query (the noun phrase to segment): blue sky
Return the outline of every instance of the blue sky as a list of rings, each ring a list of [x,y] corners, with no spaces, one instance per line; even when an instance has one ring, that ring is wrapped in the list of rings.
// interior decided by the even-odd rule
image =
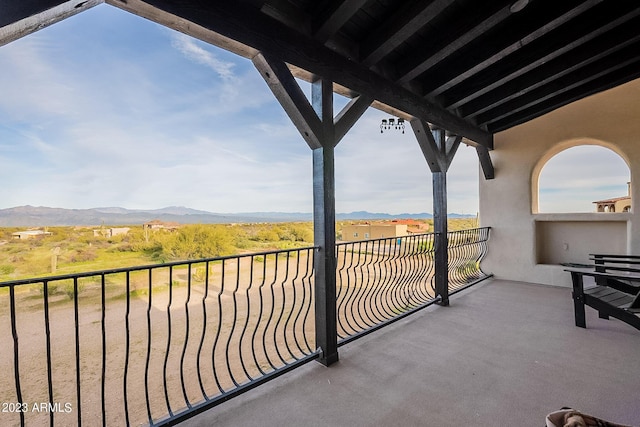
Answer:
[[[623,196],[627,195],[627,182],[631,179],[628,167],[622,158],[616,153],[609,149],[594,145],[586,145],[570,148],[559,153],[547,162],[541,172],[539,183],[540,190],[539,205],[539,212],[592,212],[596,210],[593,201]]]
[[[0,208],[25,205],[79,208],[118,206],[134,209],[151,209],[176,205],[217,212],[283,211],[309,213],[312,209],[311,152],[250,61],[107,5],[101,5],[0,48],[0,165],[2,172]],[[336,148],[336,206],[338,213],[360,210],[395,213],[432,211],[431,174],[408,125],[405,135],[393,131],[380,134],[379,123],[388,116],[371,108]],[[478,163],[474,148],[461,146],[448,174],[449,212],[476,214],[478,207]],[[623,179],[613,178],[606,197],[618,195],[629,176]],[[565,203],[567,198],[551,187],[548,191],[540,182],[544,192]],[[619,176],[619,168],[613,165],[614,175]],[[338,107],[346,102],[337,98]]]

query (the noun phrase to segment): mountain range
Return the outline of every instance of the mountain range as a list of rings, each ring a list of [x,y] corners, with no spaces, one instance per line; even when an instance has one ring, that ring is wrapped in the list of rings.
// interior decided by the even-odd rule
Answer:
[[[312,213],[292,212],[258,212],[236,213],[216,213],[188,208],[175,206],[152,210],[134,210],[117,207],[103,207],[87,209],[73,209],[26,206],[0,209],[0,227],[72,226],[123,225],[141,224],[153,220],[185,224],[204,223],[244,223],[312,221]],[[373,213],[365,211],[336,214],[336,220],[371,220],[375,219],[432,218],[432,213],[406,213],[395,215],[384,213]],[[473,215],[455,214],[449,214],[449,218],[458,218],[473,217]]]

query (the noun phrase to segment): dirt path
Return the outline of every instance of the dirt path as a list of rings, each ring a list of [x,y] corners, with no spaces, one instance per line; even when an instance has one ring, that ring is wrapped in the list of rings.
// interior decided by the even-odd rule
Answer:
[[[84,425],[101,425],[103,353],[104,347],[104,397],[107,425],[125,425],[125,403],[132,426],[148,424],[147,398],[152,419],[159,419],[169,413],[168,406],[175,412],[203,400],[205,396],[215,396],[261,374],[312,351],[314,346],[310,279],[301,273],[295,274],[294,265],[307,263],[307,257],[300,257],[287,271],[282,262],[268,260],[267,265],[254,261],[253,272],[247,262],[226,262],[223,282],[220,264],[211,267],[208,290],[203,282],[192,278],[191,287],[186,284],[188,275],[185,269],[155,275],[150,299],[140,278],[131,281],[136,290],[128,302],[116,284],[110,284],[103,313],[99,289],[88,286],[82,290],[78,313],[78,334],[80,361],[80,402],[77,398],[76,327],[74,304],[65,294],[50,297],[49,321],[51,365],[55,425],[76,425],[79,412]],[[47,407],[40,413],[40,404],[49,402],[48,391],[46,329],[42,296],[33,291],[18,293],[16,322],[19,341],[19,365],[22,400],[28,404],[25,419],[28,426],[47,425],[50,414]],[[0,402],[17,404],[9,298],[3,295],[0,299],[0,332],[3,339],[0,351]],[[19,415],[14,412],[0,412],[0,426],[19,425]],[[103,315],[105,332],[103,341]]]

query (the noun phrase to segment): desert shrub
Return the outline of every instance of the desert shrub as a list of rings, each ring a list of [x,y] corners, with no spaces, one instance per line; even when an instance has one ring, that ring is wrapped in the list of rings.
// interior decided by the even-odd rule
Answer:
[[[61,292],[65,294],[70,300],[74,299],[75,288],[73,283],[71,283],[63,286]],[[78,283],[78,285],[77,289],[78,295],[84,290],[85,285],[82,283]]]
[[[289,225],[291,234],[293,238],[292,240],[302,242],[306,242],[313,243],[314,239],[313,227],[311,223],[302,223],[298,224],[293,224]]]
[[[75,254],[70,256],[70,262],[74,263],[79,262],[84,262],[93,261],[97,259],[98,255],[95,249],[91,248],[79,249]]]
[[[173,233],[158,233],[158,244],[162,247],[158,257],[162,259],[176,260],[181,259],[194,259],[205,258],[228,255],[234,252],[233,237],[226,227],[222,226],[206,226],[198,224],[185,226]]]
[[[275,242],[280,240],[280,236],[276,230],[272,228],[263,228],[257,232],[254,239],[263,242]]]
[[[15,266],[11,265],[0,265],[0,275],[5,275],[12,274],[15,270]]]

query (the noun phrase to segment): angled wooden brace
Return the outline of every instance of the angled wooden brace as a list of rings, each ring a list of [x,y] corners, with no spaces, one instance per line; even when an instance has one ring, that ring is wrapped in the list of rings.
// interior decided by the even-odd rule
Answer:
[[[321,135],[324,120],[321,119],[323,112],[317,110],[319,104],[327,108],[327,102],[322,102],[322,95],[315,88],[312,96],[316,97],[311,105],[285,63],[270,57],[266,54],[260,53],[253,58],[254,65],[259,71],[278,100],[304,139],[312,149],[321,147]],[[346,134],[373,102],[373,98],[361,95],[352,99],[333,120],[334,133],[333,146],[337,145]],[[319,85],[328,84],[320,79],[313,84]],[[326,90],[332,90],[330,82]],[[331,105],[331,117],[334,110]]]
[[[422,152],[432,172],[447,172],[456,153],[462,138],[459,136],[454,136],[446,137],[444,131],[439,129],[430,129],[428,123],[418,119],[414,119],[410,122]]]
[[[495,178],[495,171],[489,154],[489,150],[485,147],[477,145],[476,148],[477,153],[484,175],[485,179],[489,180]]]

